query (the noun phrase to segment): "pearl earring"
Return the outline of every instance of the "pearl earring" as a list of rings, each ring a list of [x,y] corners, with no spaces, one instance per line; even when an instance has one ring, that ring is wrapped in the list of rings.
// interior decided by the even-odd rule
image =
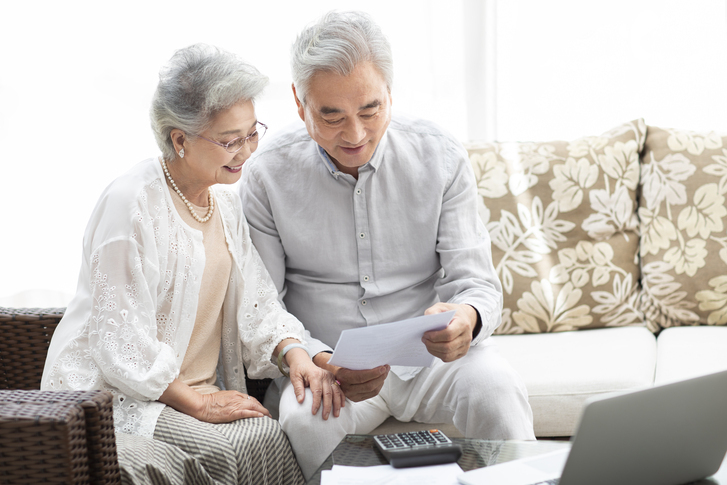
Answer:
[[[179,152],[179,154],[180,158],[184,158],[184,149],[182,148]]]

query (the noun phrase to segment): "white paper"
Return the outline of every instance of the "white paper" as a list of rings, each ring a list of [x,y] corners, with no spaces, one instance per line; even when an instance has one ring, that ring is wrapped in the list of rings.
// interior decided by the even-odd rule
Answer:
[[[365,467],[357,467],[334,465],[331,470],[323,471],[321,475],[321,485],[368,485],[372,484],[399,485],[458,485],[457,478],[463,471],[457,463],[449,463],[451,464],[404,468],[394,468],[390,465],[385,465]]]
[[[434,358],[427,350],[421,339],[424,333],[431,330],[440,330],[445,328],[454,316],[455,311],[422,316],[402,321],[342,331],[331,358],[328,363],[334,365],[354,370],[364,370],[387,364],[392,365],[426,367],[431,365]]]

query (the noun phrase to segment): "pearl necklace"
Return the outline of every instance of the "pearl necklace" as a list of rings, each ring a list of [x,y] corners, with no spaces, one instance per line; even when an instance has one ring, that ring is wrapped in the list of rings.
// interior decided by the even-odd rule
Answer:
[[[195,211],[192,205],[177,186],[169,173],[165,160],[163,158],[161,161],[163,169],[171,185],[188,208],[193,218],[200,223],[204,223],[210,220],[214,211],[214,201],[211,189],[208,187],[208,202],[209,206],[208,211],[205,217],[200,217]]]

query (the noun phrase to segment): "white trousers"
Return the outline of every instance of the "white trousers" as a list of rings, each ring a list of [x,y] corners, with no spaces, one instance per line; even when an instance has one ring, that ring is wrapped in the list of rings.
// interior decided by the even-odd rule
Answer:
[[[292,385],[286,378],[282,384],[279,406],[279,419],[282,429],[287,435],[306,480],[311,476],[347,434],[368,434],[391,415],[403,422],[414,421],[425,423],[453,423],[465,437],[498,440],[511,439],[534,440],[532,411],[528,402],[527,391],[519,375],[500,354],[494,341],[489,339],[469,349],[468,354],[455,362],[445,363],[437,358],[431,367],[423,369],[411,379],[404,380],[390,372],[379,395],[362,402],[347,401],[338,418],[332,416],[323,421],[320,409],[316,415],[311,415],[312,395],[308,388],[302,405],[297,402]]]

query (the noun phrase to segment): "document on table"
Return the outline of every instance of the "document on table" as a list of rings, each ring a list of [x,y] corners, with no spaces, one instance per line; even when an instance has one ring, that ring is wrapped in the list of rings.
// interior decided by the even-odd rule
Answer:
[[[373,484],[398,485],[458,485],[457,476],[462,474],[463,470],[456,462],[450,464],[405,468],[395,468],[390,465],[384,465],[365,467],[358,467],[334,465],[331,470],[324,470],[321,474],[321,485],[368,485]]]
[[[349,329],[342,331],[331,358],[328,363],[334,365],[354,370],[364,370],[387,364],[392,365],[426,367],[431,365],[434,358],[427,350],[421,339],[424,333],[431,330],[440,330],[445,328],[454,316],[455,311],[422,316],[391,323],[353,329]]]

